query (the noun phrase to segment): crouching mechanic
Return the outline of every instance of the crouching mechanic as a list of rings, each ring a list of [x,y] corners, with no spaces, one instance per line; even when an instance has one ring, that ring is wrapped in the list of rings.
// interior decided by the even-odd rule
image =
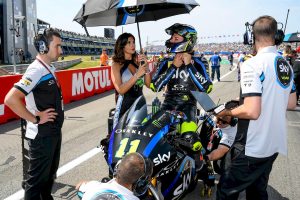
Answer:
[[[201,151],[202,145],[198,136],[195,132],[197,128],[196,119],[196,101],[190,91],[193,90],[197,90],[208,93],[212,90],[212,83],[206,71],[208,64],[205,65],[200,58],[193,57],[193,49],[197,40],[197,32],[192,26],[176,23],[165,30],[167,34],[171,35],[171,38],[165,42],[167,53],[176,53],[171,65],[167,64],[170,60],[167,59],[162,61],[153,76],[150,87],[154,92],[158,92],[167,84],[167,90],[164,101],[162,106],[162,110],[174,110],[184,112],[187,118],[181,125],[180,130],[183,139],[191,151],[195,153]]]
[[[220,173],[224,172],[223,171],[226,167],[226,159],[230,159],[230,155],[225,157],[226,154],[230,149],[235,139],[236,134],[237,130],[237,118],[234,118],[226,116],[227,117],[217,118],[217,126],[222,132],[222,136],[219,143],[218,147],[209,154],[207,156],[208,160],[213,161],[221,160],[220,166]],[[216,168],[215,164],[214,166],[214,170]]]
[[[76,187],[78,191],[78,196],[83,200],[109,199],[110,200],[139,200],[138,196],[143,195],[148,189],[150,179],[153,171],[153,166],[152,161],[147,158],[144,158],[141,154],[137,153],[130,153],[125,156],[117,166],[115,172],[115,178],[107,182],[102,183],[98,181],[83,181],[79,183]]]

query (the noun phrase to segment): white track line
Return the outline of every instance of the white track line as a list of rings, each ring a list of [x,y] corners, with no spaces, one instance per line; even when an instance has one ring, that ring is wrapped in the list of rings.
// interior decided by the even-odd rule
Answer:
[[[224,75],[219,78],[222,79],[226,77],[230,74],[237,68],[237,64],[234,63],[233,66],[234,64],[234,68],[230,71],[228,72]],[[214,81],[212,82],[215,83],[218,81],[216,80]],[[215,73],[215,75],[216,75],[216,74]]]
[[[58,169],[57,173],[57,177],[61,176],[72,169],[89,159],[91,158],[100,152],[100,148],[95,148],[91,150],[77,158],[66,164]],[[23,198],[24,198],[24,190],[22,189],[12,195],[4,199],[5,200],[19,200]]]

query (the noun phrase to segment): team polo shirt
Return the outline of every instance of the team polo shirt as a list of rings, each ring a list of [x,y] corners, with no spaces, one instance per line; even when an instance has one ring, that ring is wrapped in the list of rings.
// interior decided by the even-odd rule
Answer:
[[[34,124],[27,120],[26,135],[27,138],[34,139],[38,133],[42,136],[46,136],[55,134],[60,132],[63,123],[64,117],[61,92],[57,85],[56,80],[54,76],[55,72],[55,67],[47,65],[48,64],[44,63],[44,67],[39,61],[35,60],[27,69],[25,73],[22,77],[20,81],[13,86],[25,94],[26,107],[34,116],[37,111],[43,111],[49,108],[54,108],[58,114],[54,122],[49,122],[42,124]],[[45,68],[47,67],[51,72],[51,73]]]
[[[210,59],[211,65],[211,66],[216,67],[220,66],[221,58],[219,55],[213,55],[213,57],[212,55]]]
[[[79,191],[79,196],[83,195],[82,196],[82,200],[94,200],[103,199],[116,200],[139,200],[139,198],[135,196],[134,196],[133,192],[128,189],[125,187],[117,183],[115,179],[112,179],[112,180],[106,183],[101,183],[97,181],[91,181],[87,183],[80,186]]]
[[[221,128],[222,132],[222,136],[221,139],[219,143],[223,145],[229,147],[227,148],[231,148],[231,147],[234,142],[237,130],[237,126],[233,126],[233,127],[229,125],[227,127],[223,128]]]
[[[259,51],[256,56],[244,62],[243,66],[241,68],[241,94],[242,100],[246,97],[257,96],[261,96],[261,114],[257,120],[249,120],[239,119],[237,135],[235,141],[245,145],[245,155],[258,158],[268,157],[278,152],[285,155],[287,154],[286,123],[286,112],[290,93],[295,92],[295,88],[293,80],[293,72],[291,67],[282,56],[280,56],[277,52],[276,46],[270,46]]]

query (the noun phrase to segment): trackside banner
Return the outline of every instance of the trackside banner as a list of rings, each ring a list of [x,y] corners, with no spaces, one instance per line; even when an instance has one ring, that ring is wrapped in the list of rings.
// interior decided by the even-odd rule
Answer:
[[[56,73],[61,86],[64,100],[65,104],[88,97],[105,92],[114,88],[113,84],[111,80],[111,67],[97,67],[93,68],[72,70],[63,70]],[[11,75],[7,76],[0,76],[0,124],[2,124],[13,119],[18,119],[18,116],[13,113],[9,108],[4,105],[4,99],[8,91],[13,87],[14,83],[18,82],[22,75]]]

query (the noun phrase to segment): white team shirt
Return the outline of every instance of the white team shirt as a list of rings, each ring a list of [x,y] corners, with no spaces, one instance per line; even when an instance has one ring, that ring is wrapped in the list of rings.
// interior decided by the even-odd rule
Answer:
[[[222,136],[220,141],[219,143],[228,147],[229,148],[231,147],[234,142],[237,131],[237,125],[233,127],[229,125],[227,127],[223,128],[221,128],[222,132]]]
[[[94,200],[101,199],[101,196],[103,199],[118,200],[139,200],[139,198],[135,196],[134,196],[133,192],[128,189],[125,187],[117,183],[115,179],[113,179],[106,183],[102,183],[97,181],[91,181],[85,184],[80,186],[79,191],[85,192],[84,193],[82,199],[83,200]]]
[[[241,68],[241,83],[242,97],[257,96],[261,96],[261,114],[257,120],[249,120],[248,127],[243,127],[246,139],[245,151],[245,155],[260,158],[272,156],[273,154],[278,152],[285,155],[287,154],[286,123],[286,112],[289,98],[293,85],[293,74],[291,66],[285,61],[283,57],[278,54],[276,46],[269,46],[271,47],[266,47],[259,51],[255,57],[246,61]]]
[[[60,109],[63,109],[62,106],[58,108],[56,102],[61,102],[61,96],[58,92],[56,83],[55,72],[55,67],[50,66],[45,63],[44,64],[48,69],[48,70],[36,59],[32,64],[30,64],[26,71],[20,80],[20,81],[14,84],[14,87],[23,92],[25,96],[26,107],[34,116],[37,111],[42,111],[50,107]],[[26,135],[27,138],[34,139],[38,133],[38,124],[34,124],[27,120]]]

